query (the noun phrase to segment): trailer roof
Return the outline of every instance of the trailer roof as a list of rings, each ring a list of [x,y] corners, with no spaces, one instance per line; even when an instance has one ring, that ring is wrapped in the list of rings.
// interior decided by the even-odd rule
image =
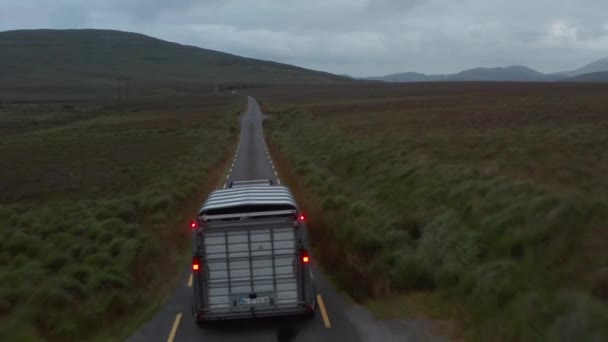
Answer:
[[[248,208],[256,207],[257,208],[262,208],[266,207],[271,208],[289,208],[297,210],[298,208],[293,196],[289,190],[283,186],[272,186],[266,185],[264,186],[254,186],[240,187],[216,190],[212,192],[199,211],[199,215],[208,214],[217,214],[221,213],[223,209],[231,209],[231,211],[239,207]]]
[[[272,181],[268,179],[263,179],[261,180],[238,181],[235,181],[231,182],[229,187],[231,188],[244,187],[267,186],[273,185]]]

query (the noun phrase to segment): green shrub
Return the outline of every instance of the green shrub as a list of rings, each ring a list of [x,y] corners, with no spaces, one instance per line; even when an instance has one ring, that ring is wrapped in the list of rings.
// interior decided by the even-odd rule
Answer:
[[[83,261],[85,265],[101,267],[112,263],[112,259],[110,255],[108,255],[108,253],[104,251],[99,251],[88,255]]]
[[[141,245],[139,244],[139,240],[135,239],[127,239],[122,245],[120,253],[121,253],[121,259],[129,263],[132,262],[141,249]]]
[[[5,341],[33,342],[37,342],[41,340],[40,336],[36,332],[33,326],[27,322],[23,320],[13,318],[8,320],[8,318],[0,320],[0,340]]]
[[[68,293],[75,298],[83,298],[87,296],[87,295],[91,295],[85,288],[78,279],[68,275],[58,275],[54,281],[57,286]]]
[[[402,250],[406,248],[413,248],[415,241],[407,231],[396,229],[391,225],[385,229],[385,231],[383,238],[383,246],[385,246],[387,250],[391,251],[397,249]]]
[[[4,298],[2,298],[3,296],[1,292],[0,293],[0,315],[5,316],[9,314],[12,309],[13,305],[11,302]]]
[[[65,253],[66,250],[73,245],[76,239],[73,235],[68,233],[62,232],[57,232],[57,233],[50,235],[47,240],[50,245],[55,249],[61,251]]]
[[[1,248],[3,248],[2,251],[0,251],[0,265],[4,265],[9,266],[11,263],[11,256],[8,251],[4,249],[4,247]]]
[[[51,335],[58,339],[71,340],[75,339],[81,331],[80,327],[75,323],[71,315],[57,315],[53,317]]]
[[[27,255],[19,253],[19,254],[13,256],[11,266],[15,267],[13,268],[18,268],[23,266],[24,265],[29,262],[30,258]]]
[[[323,185],[323,179],[317,175],[315,174],[310,174],[306,177],[305,178],[305,185],[312,188],[319,187]]]
[[[131,285],[131,281],[128,275],[123,272],[118,271],[113,269],[105,270],[100,269],[92,274],[91,281],[92,287],[96,290],[123,289],[129,288]]]
[[[71,259],[75,260],[79,260],[83,255],[83,253],[85,249],[85,245],[88,244],[88,241],[84,241],[81,239],[79,239],[79,242],[69,248],[66,255]]]
[[[163,194],[153,193],[148,195],[143,202],[142,205],[144,211],[150,213],[162,211],[169,209],[173,201],[172,197],[167,194]]]
[[[353,226],[350,222],[345,219],[340,221],[339,219],[331,223],[332,228],[332,232],[323,232],[326,237],[331,234],[335,234],[337,240],[342,242],[347,241],[352,241],[356,232]]]
[[[125,244],[125,240],[121,237],[115,237],[117,238],[112,239],[108,246],[108,250],[111,257],[116,257],[120,254],[124,244]]]
[[[76,280],[81,284],[88,284],[93,273],[95,273],[96,269],[79,264],[74,264],[76,265],[71,265],[67,267],[64,271],[65,274],[72,278]]]
[[[592,293],[595,297],[599,298],[605,302],[608,302],[608,265],[596,271],[592,276],[591,281],[592,281],[591,288]]]
[[[101,226],[102,231],[101,232],[97,237],[96,241],[102,245],[105,245],[109,243],[113,238],[117,232],[110,229],[105,229]]]
[[[20,300],[22,300],[24,296],[24,291],[17,288],[2,287],[0,290],[0,312],[4,315],[8,314],[12,310],[14,306],[18,304]]]
[[[128,309],[131,304],[132,300],[123,293],[119,292],[113,292],[109,297],[106,302],[105,312],[110,312],[117,315],[121,315],[125,313]]]
[[[476,304],[477,307],[484,312],[489,312],[497,310],[507,305],[523,284],[518,284],[516,279],[521,279],[516,272],[517,267],[515,263],[509,260],[499,260],[486,263],[471,270],[465,275],[462,285],[463,289]]]
[[[36,289],[32,295],[31,301],[30,305],[35,305],[41,307],[51,307],[61,309],[66,309],[70,307],[74,302],[74,298],[70,291],[60,286],[61,285],[54,281],[49,281],[44,287],[40,287]]]
[[[143,234],[138,235],[137,240],[137,245],[140,246],[139,253],[138,257],[144,260],[146,259],[162,253],[162,246],[159,240],[154,238],[148,233],[142,233]]]
[[[350,206],[350,214],[355,217],[370,216],[374,211],[370,208],[369,204],[362,201],[357,201]]]
[[[608,312],[605,306],[593,301],[588,296],[578,293],[565,292],[558,294],[557,305],[561,308],[560,312],[554,319],[544,334],[544,339],[548,341],[571,341],[575,340],[590,341],[604,341],[608,335]]]
[[[438,269],[444,267],[452,270],[468,268],[476,264],[479,253],[479,249],[476,234],[466,228],[464,223],[454,211],[450,210],[443,210],[431,219],[422,229],[422,236],[418,245],[418,255],[426,260],[434,267]]]
[[[34,243],[35,239],[29,234],[21,230],[17,230],[12,234],[6,238],[5,246],[7,251],[12,255],[21,254],[27,254],[27,251],[33,248],[32,244]]]
[[[127,226],[126,222],[121,219],[117,217],[113,217],[105,220],[100,223],[100,226],[104,231],[114,233],[121,233],[125,230],[126,224]]]
[[[124,231],[123,231],[125,238],[134,238],[138,233],[139,226],[135,224],[126,224],[128,225],[124,226]]]
[[[92,241],[96,241],[105,231],[98,223],[99,222],[90,222],[85,226],[84,224],[83,227],[86,227],[85,232],[86,236]]]
[[[45,279],[48,274],[48,271],[44,269],[40,262],[24,257],[23,263],[17,264],[12,268],[0,273],[1,284],[9,288],[25,288],[32,284],[34,284]]]
[[[58,249],[44,259],[44,267],[52,271],[53,272],[57,272],[61,270],[69,261],[68,257],[63,253],[61,249]]]
[[[340,195],[336,195],[332,196],[329,196],[324,200],[323,205],[323,209],[327,211],[329,211],[339,209],[347,205],[347,201],[344,196]]]
[[[158,211],[150,213],[146,217],[147,223],[156,224],[160,224],[167,221],[169,219],[169,215],[167,212],[163,211]]]
[[[360,254],[365,256],[372,255],[380,251],[384,247],[385,238],[383,234],[379,232],[379,226],[372,219],[367,220],[358,220],[350,223],[353,227],[354,232],[352,242],[352,247],[360,253]]]
[[[305,176],[309,174],[310,174],[311,170],[310,166],[306,164],[305,165],[301,165],[296,167],[295,170],[298,175]]]
[[[408,290],[416,290],[435,289],[435,281],[431,267],[426,260],[413,255],[402,255],[397,258],[391,277],[392,282],[397,289]]]
[[[0,206],[0,221],[4,222],[8,222],[13,215],[16,215],[15,211],[11,208],[7,206],[1,205]]]

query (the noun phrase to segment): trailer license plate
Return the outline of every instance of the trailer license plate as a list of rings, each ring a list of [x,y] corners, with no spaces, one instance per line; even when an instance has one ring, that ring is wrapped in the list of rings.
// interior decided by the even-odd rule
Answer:
[[[245,297],[240,299],[240,305],[249,305],[266,304],[270,303],[270,297],[266,296],[265,297],[249,298]]]

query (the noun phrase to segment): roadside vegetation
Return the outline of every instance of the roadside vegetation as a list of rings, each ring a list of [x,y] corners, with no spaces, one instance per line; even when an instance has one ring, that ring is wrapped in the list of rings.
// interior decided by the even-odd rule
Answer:
[[[309,213],[311,232],[319,257],[341,287],[384,317],[407,316],[457,320],[461,326],[460,337],[473,340],[596,341],[608,339],[608,176],[608,103],[604,100],[608,87],[602,85],[558,84],[425,84],[417,85],[360,85],[347,87],[289,88],[257,92],[271,114],[266,123],[276,159],[283,160],[281,170]]]
[[[133,320],[166,295],[183,269],[183,252],[188,240],[187,218],[201,202],[206,185],[208,190],[217,184],[207,184],[209,177],[222,166],[238,132],[237,117],[244,105],[243,98],[232,95],[210,95],[194,98],[181,98],[162,102],[158,100],[120,106],[90,103],[0,103],[0,220],[1,224],[0,257],[0,341],[79,341],[96,339],[103,332],[105,340],[121,337],[107,334],[109,330],[118,334]]]

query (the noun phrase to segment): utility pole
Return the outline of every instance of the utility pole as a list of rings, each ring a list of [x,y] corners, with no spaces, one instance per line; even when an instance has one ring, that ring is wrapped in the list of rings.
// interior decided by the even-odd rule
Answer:
[[[122,102],[121,84],[121,79],[119,78],[117,78],[118,92],[118,104],[120,105]]]
[[[116,77],[117,83],[117,94],[118,104],[122,104],[123,102],[127,102],[129,98],[129,78],[123,77],[118,77],[117,79]]]

